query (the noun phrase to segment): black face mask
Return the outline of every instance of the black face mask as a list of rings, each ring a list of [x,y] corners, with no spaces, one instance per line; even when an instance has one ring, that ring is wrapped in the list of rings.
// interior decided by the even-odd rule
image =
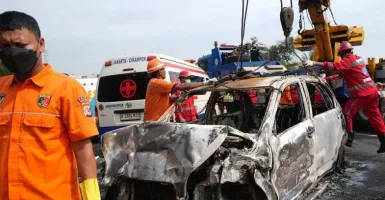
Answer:
[[[3,48],[2,52],[0,52],[0,58],[7,69],[12,72],[16,74],[24,74],[30,71],[36,64],[38,60],[38,58],[36,55],[36,51],[34,51],[29,49],[19,48],[15,48],[5,47],[7,48]]]

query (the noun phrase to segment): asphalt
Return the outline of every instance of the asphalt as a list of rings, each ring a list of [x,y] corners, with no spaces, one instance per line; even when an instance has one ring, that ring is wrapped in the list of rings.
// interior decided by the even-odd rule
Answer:
[[[330,176],[325,178],[329,179],[330,183],[324,192],[320,196],[317,200],[380,200],[385,199],[385,154],[377,154],[376,152],[379,146],[379,142],[376,136],[370,130],[363,132],[357,133],[352,147],[346,147],[346,152],[345,156],[346,162],[346,168],[340,173],[335,172]]]
[[[346,147],[346,152],[345,157],[346,161],[345,168],[340,172],[335,172],[325,178],[329,183],[324,192],[316,199],[321,200],[385,200],[385,154],[377,154],[376,152],[379,146],[378,138],[369,130],[363,132],[357,133],[352,148]],[[101,181],[102,173],[99,169],[98,177],[102,198],[103,200],[107,189],[105,185]],[[100,146],[99,144],[94,144],[94,150],[96,156],[102,157]]]

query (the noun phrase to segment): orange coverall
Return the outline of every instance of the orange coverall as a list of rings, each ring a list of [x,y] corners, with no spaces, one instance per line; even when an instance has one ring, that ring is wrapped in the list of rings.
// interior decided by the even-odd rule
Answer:
[[[21,84],[15,79],[13,75],[0,78],[0,194],[0,200],[18,200],[63,199],[80,200],[77,165],[71,145],[74,142],[89,138],[99,134],[92,118],[87,93],[77,81],[63,74],[54,72],[50,65],[46,64],[44,69],[38,74]]]
[[[147,88],[145,100],[144,119],[144,121],[155,121],[159,119],[169,107],[169,95],[176,84],[177,83],[170,83],[162,79],[154,78],[152,78],[149,83]]]

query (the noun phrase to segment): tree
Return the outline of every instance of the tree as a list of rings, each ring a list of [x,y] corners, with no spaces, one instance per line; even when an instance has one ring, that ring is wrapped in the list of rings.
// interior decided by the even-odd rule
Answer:
[[[307,51],[309,52],[304,52],[304,54],[300,57],[304,60],[311,60],[313,57],[314,52],[312,51]]]
[[[257,45],[258,41],[258,38],[255,36],[254,36],[250,38],[251,42],[255,42]]]
[[[3,76],[5,76],[11,74],[5,67],[1,60],[0,61],[0,77]]]
[[[286,47],[286,43],[285,40],[278,41],[275,45],[270,46],[269,49],[270,60],[276,60],[280,62],[280,63],[284,65],[288,65],[293,64],[293,63],[295,60],[295,56],[293,52],[294,48],[293,47],[293,37],[290,37],[288,42],[289,46],[289,48]]]

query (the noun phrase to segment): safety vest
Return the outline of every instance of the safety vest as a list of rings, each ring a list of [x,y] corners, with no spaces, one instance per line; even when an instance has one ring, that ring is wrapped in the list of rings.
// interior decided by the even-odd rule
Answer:
[[[314,104],[319,104],[324,103],[324,100],[321,94],[318,89],[315,89],[314,98]]]
[[[329,63],[329,69],[335,68],[341,72],[347,85],[346,91],[350,94],[351,97],[358,97],[376,94],[378,94],[377,84],[371,79],[370,75],[367,70],[365,62],[363,58],[352,54],[348,54],[342,60],[333,63]]]
[[[186,120],[186,122],[193,121],[197,120],[197,113],[196,108],[194,102],[194,97],[192,96],[185,101],[181,104],[181,111],[175,111],[175,115],[178,116],[180,115],[182,118]],[[181,93],[181,91],[177,91],[176,90],[175,95],[179,96]]]
[[[249,91],[248,89],[248,94],[252,103],[255,104],[257,103],[257,89],[250,89]]]

